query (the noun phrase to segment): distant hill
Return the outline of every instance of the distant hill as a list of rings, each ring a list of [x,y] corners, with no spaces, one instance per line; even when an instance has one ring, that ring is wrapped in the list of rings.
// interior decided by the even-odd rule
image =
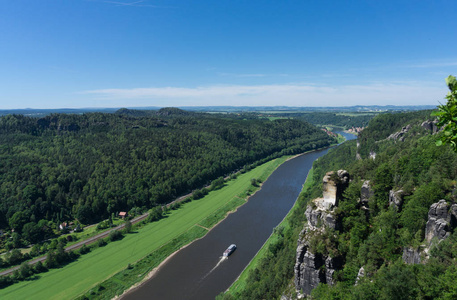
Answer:
[[[178,107],[178,108],[186,111],[203,112],[287,112],[370,112],[401,111],[407,111],[433,109],[437,107],[432,105],[412,106],[395,106],[389,105],[387,106],[358,106],[336,107],[299,107],[277,106],[257,106],[253,107],[247,106],[188,106]],[[14,109],[0,110],[0,115],[17,114],[32,116],[42,116],[54,113],[81,114],[91,112],[95,112],[114,113],[125,108],[71,108],[47,109],[39,109],[27,108],[25,109]],[[137,111],[158,111],[164,107],[150,107],[134,107],[126,108],[125,109]]]

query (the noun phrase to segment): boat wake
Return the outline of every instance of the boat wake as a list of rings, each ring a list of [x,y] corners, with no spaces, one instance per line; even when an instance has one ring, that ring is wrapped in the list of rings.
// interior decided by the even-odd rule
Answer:
[[[222,256],[217,264],[200,280],[203,280],[208,276],[222,263],[229,258],[226,256]]]

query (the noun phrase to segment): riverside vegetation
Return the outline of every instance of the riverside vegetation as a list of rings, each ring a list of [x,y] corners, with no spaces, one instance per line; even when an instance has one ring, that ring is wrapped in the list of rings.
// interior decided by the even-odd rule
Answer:
[[[455,111],[455,84],[449,84],[451,92],[447,99],[451,102],[439,107],[441,113],[431,115],[431,111],[377,115],[359,136],[358,141],[346,142],[315,162],[313,168],[313,185],[303,191],[289,217],[288,224],[275,232],[270,242],[249,272],[241,277],[241,283],[237,282],[226,293],[219,295],[217,299],[276,299],[284,295],[287,299],[297,299],[297,294],[294,279],[294,267],[298,236],[304,225],[304,213],[311,200],[322,196],[322,179],[328,171],[344,169],[349,172],[351,180],[335,210],[335,218],[339,223],[336,229],[324,228],[308,238],[309,244],[308,250],[317,256],[340,258],[342,263],[333,275],[333,285],[321,283],[314,288],[308,297],[312,299],[457,299],[457,290],[455,284],[457,276],[457,233],[455,221],[452,216],[443,226],[440,238],[426,235],[426,223],[430,221],[429,210],[440,203],[447,203],[448,207],[457,202],[457,157],[451,137],[455,137],[455,117],[449,111]],[[447,130],[440,131],[437,122],[432,120],[437,115],[441,118],[439,125],[450,124]],[[408,257],[411,250],[416,254],[421,263],[411,261]],[[368,181],[369,197],[362,195],[362,188]],[[450,146],[437,146],[446,141]],[[452,214],[446,210],[442,214]]]
[[[49,271],[32,275],[29,279],[1,289],[0,294],[1,299],[60,299],[64,298],[97,299],[109,299],[120,294],[131,286],[145,278],[150,271],[171,254],[192,241],[205,235],[210,228],[214,226],[230,212],[247,201],[247,197],[260,188],[259,183],[264,181],[287,158],[286,156],[265,163],[247,172],[235,176],[197,201],[182,201],[180,207],[176,206],[166,212],[165,216],[151,223],[145,222],[135,225],[127,232],[117,234],[115,239],[110,237],[89,247],[82,248],[72,255],[77,256],[77,261],[60,268],[49,269]],[[109,243],[120,238],[121,242]],[[253,186],[252,178],[256,179]]]
[[[287,154],[294,154],[326,146],[336,141],[307,123],[295,120],[243,120],[238,117],[219,116],[191,113],[175,109],[164,109],[154,112],[134,111],[122,109],[115,114],[53,115],[41,118],[33,118],[16,115],[11,115],[0,118],[0,137],[9,143],[1,144],[0,151],[2,168],[0,194],[4,200],[0,205],[0,223],[3,229],[14,229],[13,234],[5,233],[0,240],[4,249],[12,249],[0,261],[5,268],[33,256],[48,252],[47,262],[31,268],[26,263],[11,277],[2,277],[1,284],[6,286],[40,272],[66,264],[77,259],[79,266],[84,266],[81,255],[103,246],[108,242],[124,238],[122,233],[111,233],[107,240],[102,240],[90,247],[83,247],[77,252],[64,253],[63,248],[68,239],[57,239],[39,244],[41,240],[63,234],[58,229],[60,222],[74,220],[76,232],[85,224],[109,218],[96,227],[105,228],[110,226],[116,212],[123,210],[133,215],[152,207],[148,221],[157,221],[163,216],[160,207],[178,195],[194,190],[191,199],[198,199],[224,185],[223,175],[239,170],[243,173],[265,162]],[[199,212],[198,216],[206,216],[199,223],[200,227],[190,228],[198,221],[187,223],[187,233],[170,241],[160,240],[154,247],[162,246],[161,250],[153,254],[155,265],[174,250],[203,235],[229,211],[244,202],[237,197],[213,211]],[[23,255],[15,249],[29,243],[37,243],[29,254]],[[80,280],[80,285],[101,281],[106,271],[103,276],[97,279]],[[159,232],[173,232],[173,226],[166,226]],[[209,188],[196,189],[214,178]],[[45,274],[32,277],[41,281],[50,275]],[[257,180],[244,180],[253,187],[257,185]],[[178,203],[171,206],[174,210],[182,204]],[[13,289],[25,290],[15,285]],[[140,274],[135,273],[135,282]],[[124,244],[130,238],[126,235]],[[68,236],[77,238],[78,234]]]
[[[196,196],[205,194],[198,189],[210,182],[253,163],[261,163],[283,155],[296,154],[327,146],[335,141],[308,123],[292,120],[242,120],[235,117],[192,113],[174,109],[164,109],[154,112],[132,111],[123,109],[114,114],[91,113],[80,115],[55,114],[41,118],[35,118],[18,115],[8,115],[0,118],[0,183],[0,228],[5,234],[0,240],[0,248],[8,250],[40,241],[58,234],[59,223],[76,220],[76,223],[90,224],[109,218],[120,211],[143,211],[169,202],[180,195],[194,191]]]

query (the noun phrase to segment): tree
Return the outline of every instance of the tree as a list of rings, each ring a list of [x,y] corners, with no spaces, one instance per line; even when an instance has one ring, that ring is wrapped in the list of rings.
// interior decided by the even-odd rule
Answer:
[[[35,243],[40,241],[43,237],[43,232],[39,226],[34,222],[26,223],[23,227],[23,238],[30,242],[31,243]]]
[[[132,223],[128,220],[126,220],[125,223],[124,227],[124,231],[127,233],[130,233],[132,229]]]
[[[457,81],[455,76],[449,75],[446,79],[446,83],[450,91],[446,97],[447,103],[443,105],[438,105],[438,111],[431,114],[438,117],[438,122],[437,126],[441,127],[444,126],[443,133],[440,138],[436,143],[437,146],[440,146],[444,144],[449,144],[452,146],[453,150],[457,152]]]
[[[19,269],[19,273],[21,278],[24,279],[31,275],[32,271],[31,267],[30,266],[27,262],[23,262],[20,267]]]
[[[24,212],[20,211],[18,211],[13,214],[13,215],[9,220],[9,224],[11,228],[15,229],[15,231],[20,232],[22,232],[22,228],[27,222],[27,216]]]

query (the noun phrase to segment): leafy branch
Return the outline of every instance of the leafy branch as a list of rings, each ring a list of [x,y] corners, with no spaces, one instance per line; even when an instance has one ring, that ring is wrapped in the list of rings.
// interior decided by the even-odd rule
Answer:
[[[437,146],[440,146],[444,144],[450,144],[457,153],[457,82],[456,77],[451,75],[446,78],[446,83],[449,87],[450,91],[444,99],[447,99],[447,103],[443,105],[438,105],[438,111],[432,113],[432,116],[438,117],[438,127],[443,127],[443,133],[440,138],[436,143]]]

